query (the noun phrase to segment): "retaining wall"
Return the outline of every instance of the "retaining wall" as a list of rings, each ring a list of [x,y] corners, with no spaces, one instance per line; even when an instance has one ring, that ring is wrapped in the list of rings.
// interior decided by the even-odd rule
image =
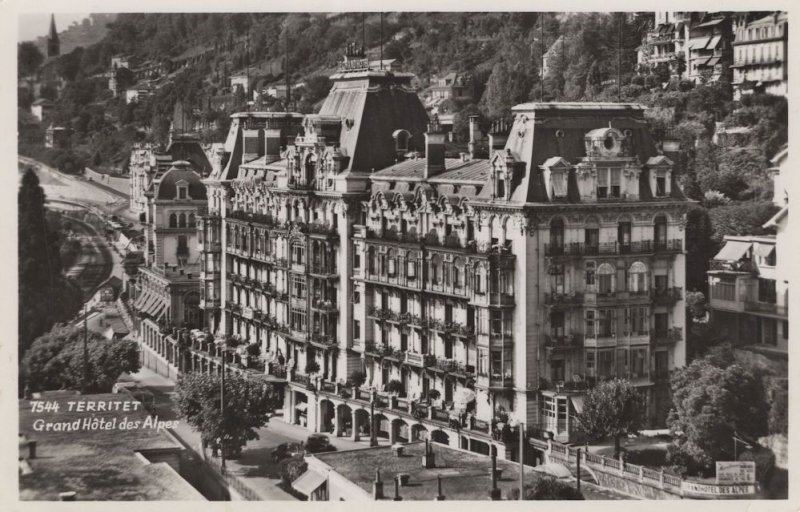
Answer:
[[[130,179],[126,177],[113,176],[99,173],[87,167],[86,166],[84,173],[86,179],[109,187],[117,191],[126,195],[130,195]]]

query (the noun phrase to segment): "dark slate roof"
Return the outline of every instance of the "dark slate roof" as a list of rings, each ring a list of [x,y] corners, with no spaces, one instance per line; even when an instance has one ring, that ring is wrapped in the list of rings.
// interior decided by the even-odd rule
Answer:
[[[412,75],[383,72],[365,72],[361,73],[342,73],[333,76],[334,85],[318,113],[322,116],[339,116],[343,122],[340,143],[343,154],[350,157],[349,169],[367,172],[389,166],[396,158],[395,146],[392,134],[395,130],[404,129],[411,133],[410,145],[412,149],[422,150],[424,145],[424,133],[427,126],[428,116],[418,96],[408,86]]]
[[[584,137],[590,130],[611,126],[622,131],[631,129],[631,145],[633,153],[641,163],[658,154],[655,144],[650,135],[644,116],[644,107],[635,104],[554,102],[550,103],[531,103],[515,106],[513,110],[516,116],[506,147],[516,160],[526,162],[526,171],[520,183],[512,193],[511,202],[548,202],[542,174],[539,168],[548,158],[559,156],[574,165],[585,155]],[[577,194],[577,185],[571,172],[569,186],[571,199],[573,189]],[[486,188],[483,195],[491,193]]]
[[[172,162],[172,167],[161,178],[157,184],[156,198],[162,200],[169,200],[174,199],[177,195],[177,183],[182,180],[188,182],[188,194],[192,200],[203,200],[207,199],[205,186],[202,184],[200,175],[192,169],[189,162],[183,161]]]
[[[464,161],[459,158],[445,159],[445,172],[429,177],[428,182],[437,183],[451,181],[457,182],[482,183],[488,178],[491,166],[488,160],[470,160]],[[402,161],[372,174],[371,178],[378,180],[406,179],[417,180],[422,180],[427,161],[426,157]]]
[[[174,136],[172,142],[165,152],[170,154],[173,161],[186,161],[190,163],[192,168],[198,172],[203,176],[207,176],[211,171],[212,167],[210,162],[202,147],[198,138],[189,136]]]

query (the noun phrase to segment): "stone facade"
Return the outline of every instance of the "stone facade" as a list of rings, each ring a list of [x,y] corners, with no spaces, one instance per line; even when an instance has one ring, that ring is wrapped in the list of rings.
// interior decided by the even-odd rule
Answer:
[[[666,377],[670,369],[685,364],[684,306],[681,286],[685,279],[684,214],[687,203],[672,174],[672,161],[657,153],[639,106],[622,104],[528,104],[515,107],[513,124],[500,123],[490,132],[490,159],[444,158],[445,135],[435,117],[430,123],[405,74],[371,70],[367,61],[352,55],[333,78],[334,86],[320,113],[303,118],[289,113],[236,113],[224,150],[225,166],[208,178],[208,214],[200,220],[204,282],[202,296],[207,328],[218,335],[235,334],[260,347],[269,371],[288,376],[284,417],[310,429],[358,437],[370,430],[369,407],[377,407],[375,429],[391,439],[413,440],[435,435],[453,446],[481,451],[509,440],[505,426],[521,424],[566,440],[574,437],[569,420],[581,406],[581,391],[599,379],[625,376],[647,392],[651,423],[662,424],[669,399]],[[349,385],[356,370],[367,379],[362,390]]]

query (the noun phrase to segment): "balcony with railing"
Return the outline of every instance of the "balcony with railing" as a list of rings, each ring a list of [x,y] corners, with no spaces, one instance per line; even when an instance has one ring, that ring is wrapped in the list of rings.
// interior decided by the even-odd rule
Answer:
[[[669,288],[655,288],[651,289],[651,296],[652,300],[655,305],[674,305],[675,303],[683,298],[682,289],[681,287],[671,287]]]
[[[335,347],[339,344],[335,335],[326,334],[322,334],[318,332],[313,332],[309,338],[310,342],[315,345],[322,348],[330,348]]]
[[[788,318],[788,304],[779,304],[774,301],[762,301],[755,299],[749,299],[744,301],[744,310],[749,312],[769,314],[779,316],[784,318]]]
[[[672,345],[683,340],[683,329],[679,327],[674,327],[661,331],[657,330],[652,333],[652,342],[657,345]]]
[[[579,306],[583,305],[584,298],[583,293],[573,291],[571,292],[555,292],[545,293],[544,304],[554,309],[561,309]]]
[[[566,351],[582,348],[584,336],[580,333],[576,333],[564,334],[552,333],[545,336],[545,347],[553,352]]]
[[[627,255],[648,254],[670,252],[682,252],[682,239],[669,239],[667,240],[646,240],[634,241],[629,243],[611,242],[596,244],[588,244],[579,242],[560,244],[545,244],[545,256],[552,257],[573,257],[607,255]]]

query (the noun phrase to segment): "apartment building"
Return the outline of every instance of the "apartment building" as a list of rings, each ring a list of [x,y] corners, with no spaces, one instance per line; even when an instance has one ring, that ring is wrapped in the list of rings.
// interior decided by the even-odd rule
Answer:
[[[205,210],[207,203],[206,191],[200,176],[187,161],[175,161],[166,173],[154,179],[146,195],[147,205],[145,212],[145,263],[139,270],[134,283],[133,309],[137,317],[136,327],[142,344],[143,364],[167,376],[178,371],[178,362],[174,350],[167,355],[168,344],[162,335],[173,332],[175,328],[200,328],[203,324],[199,290],[200,276],[200,254],[197,241],[197,219]]]
[[[647,394],[651,424],[663,424],[669,403],[667,373],[685,362],[683,286],[685,266],[683,222],[687,201],[674,180],[671,160],[659,154],[647,130],[642,107],[628,104],[578,103],[523,104],[514,108],[514,123],[497,123],[490,132],[491,158],[445,158],[445,134],[437,118],[430,121],[406,74],[374,70],[366,59],[353,54],[332,78],[333,88],[317,115],[247,112],[234,115],[221,166],[207,179],[208,213],[199,219],[204,284],[200,295],[207,328],[218,336],[233,334],[260,348],[270,374],[287,377],[284,412],[288,422],[357,439],[374,430],[394,441],[426,438],[485,454],[493,444],[505,455],[514,456],[508,428],[522,423],[537,435],[547,431],[560,440],[575,440],[573,415],[581,410],[583,392],[598,380],[618,376],[629,378]],[[366,380],[360,388],[351,381],[360,372]]]
[[[724,13],[691,13],[700,17],[696,22],[691,24],[689,31],[689,37],[686,43],[686,53],[687,78],[697,83],[718,81],[728,71],[728,67],[732,64],[733,55],[732,46],[733,38],[730,15]]]
[[[741,95],[758,91],[776,95],[788,96],[788,16],[786,12],[776,12],[749,22],[747,17],[740,17],[735,24],[734,29],[735,40],[733,44],[734,53],[733,72],[733,83],[735,87],[735,99],[740,99]]]
[[[789,289],[788,277],[790,263],[787,259],[789,243],[788,232],[788,193],[786,189],[786,165],[788,161],[788,149],[784,148],[772,159],[775,190],[773,202],[782,209],[763,227],[775,229],[775,236],[727,236],[723,247],[710,263],[709,278],[711,320],[716,330],[736,346],[775,359],[785,361],[788,356],[788,344],[789,328],[788,323]]]
[[[681,75],[680,60],[685,68],[686,60],[686,40],[688,36],[691,19],[690,13],[684,12],[663,11],[655,13],[653,29],[648,31],[638,53],[638,64],[642,67],[652,70],[662,64],[670,65],[671,73],[675,76]]]

